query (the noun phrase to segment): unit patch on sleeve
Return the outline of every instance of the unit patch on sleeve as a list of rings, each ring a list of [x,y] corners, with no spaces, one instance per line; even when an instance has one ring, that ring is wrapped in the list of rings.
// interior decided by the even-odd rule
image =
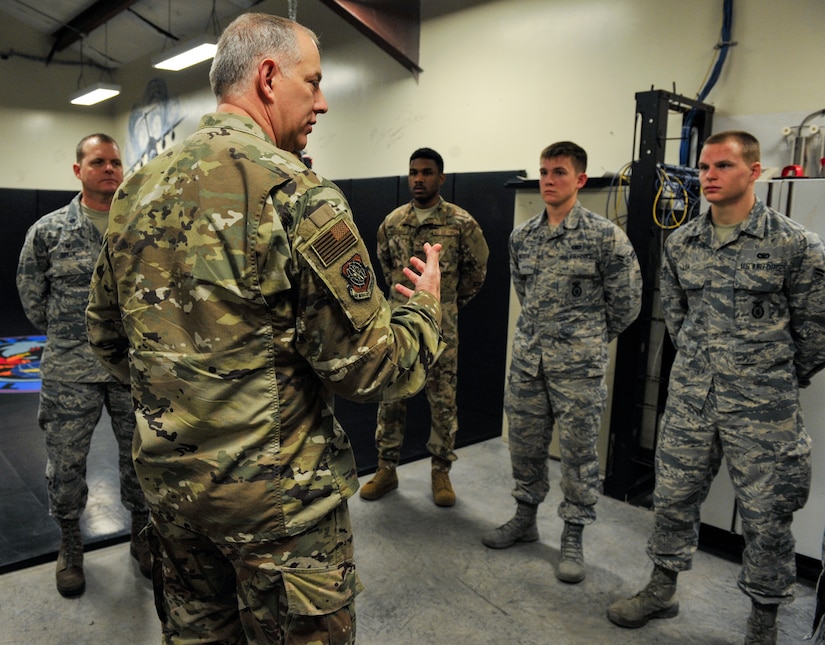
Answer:
[[[327,267],[350,247],[357,242],[357,238],[350,228],[345,220],[341,220],[313,241],[310,245],[318,256],[325,267]]]
[[[347,288],[351,297],[356,300],[365,300],[371,297],[374,281],[370,269],[363,261],[360,254],[356,253],[342,265],[341,272],[347,282]]]

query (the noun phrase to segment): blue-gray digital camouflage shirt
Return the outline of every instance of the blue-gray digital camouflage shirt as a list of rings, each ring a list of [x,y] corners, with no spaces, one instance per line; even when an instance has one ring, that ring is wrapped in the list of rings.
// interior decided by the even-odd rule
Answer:
[[[545,210],[514,229],[509,238],[511,280],[521,305],[513,342],[512,368],[536,376],[542,371],[576,378],[604,376],[608,362],[608,343],[635,320],[641,308],[642,277],[635,251],[624,231],[607,219],[588,210],[578,203],[555,229],[550,230]]]
[[[671,392],[691,398],[701,407],[712,385],[715,389],[719,411],[734,411],[797,397],[797,382],[804,387],[825,364],[825,251],[819,236],[758,200],[749,215],[722,245],[717,241],[709,212],[679,228],[667,239],[661,271],[661,301],[668,330],[678,352],[671,371]]]
[[[47,340],[41,357],[40,374],[43,379],[70,382],[105,382],[113,380],[92,351],[87,340],[84,312],[88,298],[90,281],[102,243],[102,236],[95,226],[81,211],[80,193],[69,204],[41,218],[28,229],[20,255],[16,280],[19,295],[25,314],[34,326],[46,334]]]

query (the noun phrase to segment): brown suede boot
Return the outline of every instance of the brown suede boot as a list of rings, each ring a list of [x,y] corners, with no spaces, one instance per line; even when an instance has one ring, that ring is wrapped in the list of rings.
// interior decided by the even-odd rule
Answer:
[[[148,511],[132,511],[130,553],[138,562],[140,573],[147,578],[151,578],[152,570],[152,559],[146,535],[143,530],[148,525],[149,519],[149,515]]]
[[[78,520],[59,520],[61,535],[61,539],[56,566],[56,586],[59,593],[65,597],[71,597],[81,595],[85,589],[85,578],[83,570],[83,550],[82,537]]]
[[[395,466],[381,466],[379,463],[379,467],[374,476],[370,481],[361,486],[360,493],[361,498],[367,500],[372,501],[380,499],[391,491],[397,489],[398,485],[398,480]]]
[[[436,505],[442,507],[451,507],[455,505],[456,501],[456,496],[452,487],[449,476],[449,472],[451,465],[450,461],[433,456],[431,474],[433,499]]]

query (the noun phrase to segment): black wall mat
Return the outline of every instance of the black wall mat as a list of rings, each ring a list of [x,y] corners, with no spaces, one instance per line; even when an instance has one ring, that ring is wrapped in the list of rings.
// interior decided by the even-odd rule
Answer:
[[[4,234],[0,238],[0,294],[2,294],[2,312],[0,312],[0,336],[13,336],[39,333],[26,318],[20,303],[16,287],[16,272],[20,253],[28,228],[40,217],[66,204],[76,195],[78,191],[56,191],[13,189],[0,189],[0,213],[2,213]]]

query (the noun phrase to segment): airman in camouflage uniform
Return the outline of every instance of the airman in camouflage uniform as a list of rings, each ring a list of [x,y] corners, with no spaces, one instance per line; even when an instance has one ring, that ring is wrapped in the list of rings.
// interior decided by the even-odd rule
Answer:
[[[548,451],[555,422],[559,433],[563,498],[557,511],[565,523],[561,543],[561,555],[557,575],[561,581],[576,583],[583,579],[582,527],[596,520],[595,505],[602,490],[596,444],[607,397],[605,375],[608,363],[608,344],[634,321],[641,307],[642,276],[635,252],[625,233],[615,224],[581,206],[576,195],[586,181],[587,152],[573,142],[559,142],[541,151],[540,186],[546,209],[512,231],[510,238],[511,278],[522,308],[516,326],[505,406],[517,509],[515,518],[484,536],[483,543],[492,548],[506,548],[518,541],[537,541],[536,509],[549,491]]]
[[[138,532],[148,522],[146,504],[135,474],[131,453],[135,422],[129,386],[115,380],[100,364],[87,342],[84,314],[94,265],[101,248],[111,199],[122,178],[122,168],[118,146],[109,135],[96,134],[84,137],[78,145],[74,170],[82,186],[81,192],[67,205],[42,217],[28,230],[20,256],[17,275],[17,287],[25,313],[34,326],[47,336],[40,367],[41,387],[38,421],[45,437],[47,461],[46,467],[50,512],[61,526],[61,543],[58,555],[56,577],[57,591],[66,596],[78,595],[84,591],[83,550],[79,522],[87,502],[86,462],[94,430],[105,405],[117,441],[121,502],[133,515],[132,554],[142,559],[143,571],[149,573],[148,548]]]
[[[635,597],[615,602],[607,612],[612,621],[627,627],[639,627],[652,618],[674,617],[679,611],[675,595],[677,573],[689,569],[697,546],[701,506],[725,455],[746,542],[738,585],[753,601],[745,643],[775,643],[777,606],[792,601],[795,578],[795,544],[791,531],[792,514],[806,503],[811,478],[810,441],[800,413],[798,392],[825,363],[825,251],[820,237],[762,203],[754,194],[754,181],[760,176],[759,143],[750,133],[734,131],[715,134],[706,140],[699,161],[700,183],[711,209],[672,234],[667,240],[661,272],[661,294],[664,317],[677,352],[671,371],[667,404],[658,441],[654,498],[655,522],[647,551],[655,566],[649,585]]]
[[[405,281],[403,270],[412,255],[420,256],[424,241],[439,242],[442,246],[440,261],[442,280],[442,332],[446,348],[431,371],[425,390],[431,413],[431,429],[427,447],[432,455],[432,490],[435,503],[440,506],[453,506],[456,498],[448,475],[452,462],[457,459],[454,449],[458,425],[456,398],[458,358],[458,311],[478,293],[485,280],[489,250],[481,228],[475,219],[463,209],[444,200],[438,192],[445,179],[443,159],[439,153],[429,148],[421,148],[411,154],[408,181],[413,200],[391,212],[379,226],[377,252],[387,283],[392,284]],[[378,499],[397,487],[397,468],[406,427],[406,401],[398,400],[379,404],[376,438],[379,461],[377,475],[361,488],[361,497],[370,500]],[[392,307],[404,304],[404,299],[398,293],[389,296]]]
[[[355,569],[347,500],[359,488],[351,444],[333,414],[334,393],[359,402],[409,396],[421,389],[440,348],[438,246],[427,247],[426,262],[413,262],[420,275],[408,270],[416,291],[400,286],[408,301],[392,311],[375,283],[375,272],[340,189],[307,168],[293,152],[303,149],[317,115],[326,111],[316,37],[298,24],[275,16],[250,13],[237,18],[223,33],[209,74],[219,111],[203,117],[196,132],[125,180],[112,206],[109,232],[97,266],[87,313],[88,337],[111,372],[131,377],[137,412],[136,468],[151,508],[157,551],[156,594],[165,642],[350,643],[355,641],[354,598],[361,588]]]

